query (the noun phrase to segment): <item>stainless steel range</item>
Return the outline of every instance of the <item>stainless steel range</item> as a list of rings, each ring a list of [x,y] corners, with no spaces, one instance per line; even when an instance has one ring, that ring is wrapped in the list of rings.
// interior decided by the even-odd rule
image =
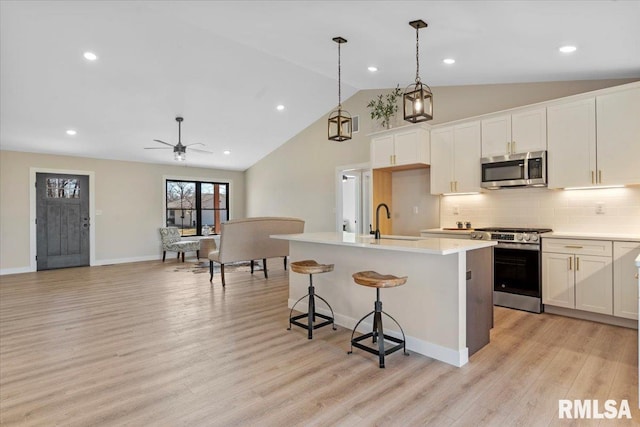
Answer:
[[[494,305],[508,307],[538,313],[542,313],[541,278],[541,266],[540,235],[553,230],[540,228],[507,228],[492,227],[488,228],[477,228],[471,234],[471,238],[477,240],[494,240],[499,242],[494,248]]]

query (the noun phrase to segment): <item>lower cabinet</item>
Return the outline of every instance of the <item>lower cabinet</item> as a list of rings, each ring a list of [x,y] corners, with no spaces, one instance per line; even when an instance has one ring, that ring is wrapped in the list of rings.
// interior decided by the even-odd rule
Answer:
[[[606,241],[563,239],[548,239],[543,239],[542,268],[542,289],[543,303],[550,305],[604,314],[613,315],[613,274],[612,241]]]
[[[640,242],[627,242],[615,241],[613,245],[613,287],[614,315],[620,317],[631,319],[638,319],[638,270],[635,264],[635,260],[640,254]]]

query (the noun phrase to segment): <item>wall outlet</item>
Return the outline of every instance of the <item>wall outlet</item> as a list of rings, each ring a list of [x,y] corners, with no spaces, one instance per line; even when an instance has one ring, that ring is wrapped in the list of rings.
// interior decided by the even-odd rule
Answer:
[[[599,215],[601,215],[605,214],[604,202],[597,202],[596,205],[595,213]]]
[[[459,215],[459,207],[458,205],[454,205],[453,208],[453,214],[455,215]]]

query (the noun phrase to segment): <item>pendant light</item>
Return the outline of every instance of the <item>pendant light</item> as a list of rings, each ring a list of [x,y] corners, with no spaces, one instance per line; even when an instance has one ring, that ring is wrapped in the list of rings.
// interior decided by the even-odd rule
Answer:
[[[403,98],[404,112],[404,120],[414,123],[425,121],[433,119],[433,97],[430,87],[421,82],[419,74],[419,29],[428,27],[427,23],[421,20],[416,20],[409,23],[410,26],[416,29],[416,74],[415,83],[408,86],[405,91]]]
[[[332,40],[338,44],[338,108],[330,113],[328,120],[328,138],[329,140],[341,142],[352,138],[352,119],[350,114],[346,111],[342,110],[341,99],[341,78],[340,45],[347,42],[347,40],[341,37],[334,37]]]

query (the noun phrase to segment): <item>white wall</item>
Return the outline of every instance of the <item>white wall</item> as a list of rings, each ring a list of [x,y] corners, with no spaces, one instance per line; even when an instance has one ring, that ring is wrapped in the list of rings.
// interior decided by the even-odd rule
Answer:
[[[283,215],[299,217],[306,221],[305,231],[327,231],[335,229],[336,196],[335,191],[335,171],[337,166],[369,162],[369,138],[367,134],[380,129],[369,118],[367,103],[382,91],[376,90],[359,91],[342,105],[353,115],[360,115],[360,131],[352,140],[339,143],[327,140],[327,114],[254,165],[246,171],[247,195],[247,212],[248,216],[273,215]],[[430,124],[442,123],[584,92],[627,83],[635,79],[557,82],[493,85],[477,85],[450,87],[433,87],[435,119]],[[395,207],[401,212],[411,205]],[[399,118],[395,124],[403,122]]]
[[[430,194],[430,169],[419,169],[415,170],[392,172],[392,234],[399,235],[420,235],[420,230],[439,227],[439,197]]]
[[[499,226],[536,227],[547,227],[556,231],[571,232],[615,233],[640,234],[640,186],[624,187],[625,188],[577,190],[557,190],[526,188],[498,190],[477,195],[441,196],[440,227],[455,227],[457,221],[471,221],[474,227]],[[596,214],[596,203],[604,203],[604,214]],[[458,216],[454,213],[456,206],[459,212]]]
[[[95,234],[95,259],[97,264],[159,258],[161,254],[158,227],[163,226],[163,176],[231,181],[230,190],[231,215],[235,218],[245,216],[245,185],[243,172],[106,160],[5,151],[0,151],[0,273],[26,271],[30,265],[30,169],[69,170],[93,172],[95,177],[94,189],[95,209],[103,213],[91,219]]]

